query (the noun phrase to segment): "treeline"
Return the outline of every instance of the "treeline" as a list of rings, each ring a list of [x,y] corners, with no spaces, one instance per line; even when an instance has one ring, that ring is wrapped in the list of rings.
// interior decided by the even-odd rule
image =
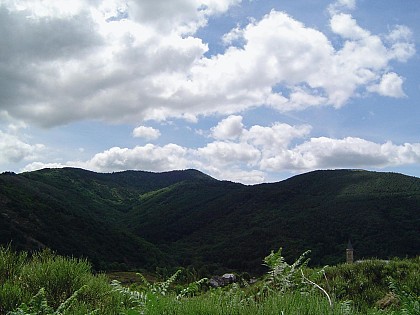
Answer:
[[[348,170],[317,171],[297,176],[277,183],[248,186],[214,179],[195,170],[156,173],[136,171],[102,174],[78,169],[67,168],[63,169],[48,169],[20,174],[4,173],[0,175],[0,244],[12,244],[13,248],[20,250],[34,250],[51,248],[61,254],[89,259],[96,270],[140,268],[153,271],[157,267],[172,270],[178,266],[194,268],[203,275],[235,270],[259,274],[264,272],[260,259],[268,252],[282,245],[286,259],[293,260],[308,248],[312,249],[311,262],[313,266],[344,262],[346,244],[350,238],[354,246],[356,259],[371,258],[414,257],[420,251],[420,179],[399,174]]]

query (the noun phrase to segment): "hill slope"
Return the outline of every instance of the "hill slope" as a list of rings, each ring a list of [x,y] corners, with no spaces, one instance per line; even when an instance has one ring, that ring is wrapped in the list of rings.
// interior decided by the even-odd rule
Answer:
[[[193,170],[156,174],[145,172],[136,172],[130,171],[112,174],[100,174],[79,169],[63,168],[65,169],[47,169],[18,175],[11,173],[0,174],[0,243],[5,244],[9,242],[17,249],[35,249],[45,247],[52,248],[62,254],[89,257],[97,267],[107,268],[111,262],[131,266],[151,267],[161,264],[167,264],[166,256],[159,249],[117,224],[119,218],[134,205],[142,194],[188,179],[209,178],[205,175]]]
[[[367,257],[414,256],[420,253],[420,179],[399,174],[347,170],[317,171],[297,176],[278,183],[249,186],[216,180],[195,170],[156,173],[131,171],[109,174],[100,174],[77,169],[50,169],[20,174],[0,174],[0,243],[12,240],[15,247],[29,249],[46,245],[61,253],[87,256],[100,266],[106,266],[113,262],[147,268],[158,266],[192,265],[212,271],[225,268],[252,271],[259,271],[261,260],[270,250],[283,246],[285,257],[294,258],[308,248],[312,250],[312,261],[316,264],[330,264],[343,261],[346,242],[351,237],[357,258]]]

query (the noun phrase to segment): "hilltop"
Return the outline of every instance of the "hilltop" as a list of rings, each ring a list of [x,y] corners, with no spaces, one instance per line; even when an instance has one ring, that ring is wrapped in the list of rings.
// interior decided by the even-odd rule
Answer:
[[[41,170],[18,174],[6,173],[0,174],[0,244],[11,243],[17,249],[31,250],[43,247],[49,247],[61,254],[88,257],[97,268],[137,268],[152,269],[156,267],[193,266],[203,272],[230,269],[259,272],[262,258],[272,249],[283,247],[285,258],[294,259],[306,249],[312,249],[312,263],[321,265],[342,262],[347,241],[351,238],[357,259],[368,257],[382,258],[414,256],[420,253],[420,179],[395,173],[372,172],[359,170],[331,170],[310,172],[276,183],[249,186],[215,179],[196,170],[175,171],[160,173],[129,171],[106,174],[71,168]]]

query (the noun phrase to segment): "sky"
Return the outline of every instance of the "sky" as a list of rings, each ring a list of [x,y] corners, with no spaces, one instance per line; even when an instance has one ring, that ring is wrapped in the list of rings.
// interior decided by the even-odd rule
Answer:
[[[395,172],[420,177],[420,11],[420,0],[103,0],[0,0],[0,171],[26,172],[48,167],[77,167],[99,172],[138,170],[159,172],[194,168],[219,179],[251,184],[279,181],[312,170],[345,168]]]

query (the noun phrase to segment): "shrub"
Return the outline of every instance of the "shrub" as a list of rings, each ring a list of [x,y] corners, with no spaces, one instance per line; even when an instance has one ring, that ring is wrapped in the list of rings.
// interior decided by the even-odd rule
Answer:
[[[388,261],[378,260],[367,260],[352,264],[342,264],[335,266],[325,267],[326,279],[320,279],[321,285],[330,287],[330,291],[337,300],[349,300],[353,301],[355,307],[361,311],[365,311],[373,306],[390,292],[389,283],[389,278],[398,279],[398,283],[404,283],[409,291],[418,296],[420,292],[419,259],[408,259],[404,260],[396,259]]]
[[[27,253],[23,252],[17,253],[13,251],[10,246],[4,247],[0,246],[0,285],[9,280],[14,281],[21,271],[27,260]]]
[[[32,294],[36,294],[41,288],[45,288],[45,293],[48,303],[55,308],[69,298],[72,294],[83,286],[86,280],[90,278],[91,274],[91,266],[87,261],[82,259],[68,258],[56,255],[47,249],[34,255],[30,261],[21,269],[20,280],[23,286],[27,288]]]
[[[92,275],[91,267],[87,260],[62,257],[47,250],[33,254],[31,258],[26,252],[17,253],[6,247],[0,247],[0,314],[18,315],[27,314],[63,314],[82,315],[94,313],[99,314],[119,314],[128,307],[121,295],[113,291],[108,278],[103,275]]]
[[[16,308],[23,302],[30,298],[30,294],[23,289],[19,284],[9,280],[0,285],[0,314],[6,314],[6,312],[12,310]]]

